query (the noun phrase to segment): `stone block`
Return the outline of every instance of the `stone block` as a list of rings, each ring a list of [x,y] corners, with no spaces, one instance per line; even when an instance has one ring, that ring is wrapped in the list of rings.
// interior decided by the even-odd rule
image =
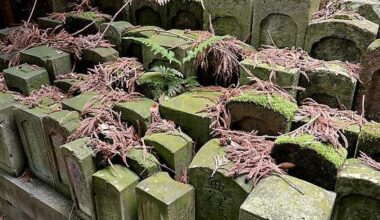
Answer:
[[[127,1],[128,0],[115,0],[111,1],[107,0],[95,0],[93,4],[97,7],[104,13],[111,15],[115,15],[119,10]],[[130,7],[126,7],[125,9],[120,12],[116,19],[119,20],[130,20]]]
[[[380,90],[380,64],[379,60],[380,54],[380,39],[376,40],[368,47],[366,52],[363,57],[362,63],[362,71],[360,75],[360,79],[362,83],[359,88],[359,95],[356,97],[357,101],[356,109],[361,111],[362,106],[362,102],[363,94],[365,97],[365,103],[364,101],[365,109],[365,113],[368,118],[376,121],[380,122],[380,102],[377,95]]]
[[[253,4],[253,0],[243,0],[239,1],[229,0],[221,2],[216,0],[204,0],[205,9],[203,13],[203,30],[209,30],[210,17],[211,15],[211,22],[216,34],[219,35],[231,35],[235,36],[241,40],[245,40],[250,36],[251,32],[252,20]]]
[[[167,5],[168,9],[168,24],[169,28],[173,29],[190,30],[202,30],[203,26],[203,10],[201,2],[194,0],[189,0],[187,1],[169,1]]]
[[[9,64],[11,60],[12,60],[15,55],[15,53],[11,53],[7,54],[0,52],[0,71],[4,71],[2,70],[9,68]]]
[[[351,109],[353,104],[356,89],[357,81],[353,76],[349,75],[349,70],[345,66],[345,64],[339,64],[331,62],[326,62],[324,66],[311,70],[307,72],[308,79],[302,75],[300,81],[300,87],[304,88],[305,90],[299,92],[298,102],[302,102],[305,98],[311,98],[320,104],[324,104],[329,106],[333,108],[344,109]]]
[[[127,168],[123,166],[115,164],[98,171],[93,176],[93,183],[95,195],[97,218],[99,220],[120,220],[137,219],[136,199],[135,188],[138,183],[140,178],[133,172]]]
[[[144,137],[144,143],[149,146],[153,147],[154,150],[165,164],[170,168],[175,171],[175,179],[178,180],[182,177],[184,170],[188,168],[192,160],[193,148],[193,142],[190,137],[183,133],[156,133]]]
[[[26,220],[34,220],[31,218],[13,204],[10,202],[0,197],[0,206],[1,214],[4,220],[15,220],[19,219]]]
[[[74,203],[79,215],[83,218],[88,219],[95,219],[96,217],[92,175],[96,172],[96,166],[95,162],[94,153],[90,146],[88,146],[89,138],[82,138],[61,146],[61,151],[64,158],[65,166],[67,171],[69,182],[71,197]]]
[[[190,185],[177,182],[171,179],[167,173],[161,172],[141,182],[136,186],[136,190],[138,213],[138,219],[143,220],[154,220],[158,219],[167,220],[195,220],[195,212],[194,208],[195,204],[195,195],[194,188]]]
[[[236,129],[249,132],[255,129],[261,135],[276,135],[289,132],[291,128],[291,123],[298,109],[297,104],[278,95],[272,94],[269,98],[267,94],[256,94],[253,92],[246,92],[238,96],[231,98],[227,101],[227,108],[231,116],[231,126]]]
[[[0,39],[4,38],[5,37],[12,31],[18,28],[19,27],[6,27],[8,28],[0,29]]]
[[[50,110],[39,108],[29,109],[27,108],[15,109],[15,116],[23,147],[26,155],[29,167],[33,174],[45,182],[54,187],[55,185],[54,173],[56,172],[53,161],[51,161],[52,156],[49,148],[47,147],[49,146],[45,137],[45,133],[42,120],[46,115],[50,113]]]
[[[182,30],[173,30],[166,32],[159,33],[150,37],[149,40],[171,51],[175,54],[176,59],[181,62],[187,56],[187,52],[191,50],[191,44],[185,44],[190,41],[177,35],[184,35],[182,36],[196,39],[196,34],[187,34]],[[176,69],[183,73],[186,76],[197,76],[197,69],[196,65],[192,62],[187,62],[183,64],[178,62],[170,61],[155,52],[149,47],[142,45],[142,54],[144,69],[151,69],[156,66],[165,66]]]
[[[130,169],[140,176],[143,180],[153,175],[161,170],[160,168],[160,164],[156,157],[152,154],[148,152],[146,152],[142,149],[133,149],[128,152],[127,157],[127,162],[130,167]]]
[[[116,50],[112,48],[92,48],[90,49],[84,49],[82,52],[82,59],[85,64],[91,67],[92,66],[111,61],[116,61],[119,56],[119,52]]]
[[[63,101],[62,103],[62,107],[65,111],[66,110],[81,112],[87,104],[95,98],[97,94],[93,92],[87,92]]]
[[[261,180],[241,206],[239,216],[239,220],[275,219],[308,219],[329,220],[333,210],[336,194],[302,180],[289,176],[284,176],[302,190],[304,194],[302,194],[281,178],[277,176],[270,176]]]
[[[14,176],[20,176],[23,172],[26,165],[26,160],[25,155],[22,144],[20,139],[18,130],[17,129],[17,125],[15,119],[15,105],[16,103],[15,98],[13,95],[5,93],[0,93],[0,168],[6,172]]]
[[[263,45],[271,45],[275,44],[275,46],[280,48],[289,47],[298,47],[302,48],[304,45],[305,34],[308,27],[309,20],[311,19],[312,14],[316,12],[319,8],[320,0],[305,0],[301,1],[295,0],[288,1],[288,0],[271,0],[267,1],[253,1],[253,11],[252,34],[252,45],[257,48]]]
[[[70,196],[69,183],[65,166],[62,154],[60,147],[66,143],[67,139],[70,135],[76,131],[80,124],[80,118],[78,113],[73,111],[62,110],[62,111],[53,112],[42,119],[43,127],[47,144],[45,151],[49,152],[47,156],[49,156],[54,169],[53,175],[54,177],[55,187],[62,193],[67,196]]]
[[[239,214],[239,208],[254,187],[252,182],[245,183],[245,176],[241,176],[237,178],[233,178],[227,174],[228,169],[233,165],[230,162],[221,168],[224,169],[217,169],[214,175],[211,175],[215,169],[215,157],[225,157],[226,153],[217,139],[212,139],[201,148],[195,156],[189,168],[189,183],[194,186],[196,195],[195,207],[196,211],[196,219],[201,220],[218,220],[222,219],[227,220],[233,220],[238,218]]]
[[[70,54],[60,50],[53,48],[45,46],[38,46],[40,47],[35,47],[21,52],[20,55],[21,62],[37,65],[43,67],[48,71],[51,82],[53,82],[56,76],[69,73],[72,71],[72,63],[71,59]]]
[[[81,82],[85,81],[88,75],[81,74],[77,74],[75,75],[79,78],[71,79],[70,78],[64,79],[59,79],[54,81],[54,85],[60,89],[65,93],[68,93],[73,86],[76,85],[80,84]],[[77,95],[76,93],[75,95]]]
[[[357,152],[361,151],[374,158],[375,160],[380,161],[380,124],[375,122],[368,122],[362,127],[361,132],[359,136],[359,139],[357,148]]]
[[[287,172],[291,175],[322,187],[329,190],[334,190],[336,179],[336,175],[343,165],[347,156],[347,152],[345,148],[336,149],[331,145],[320,142],[314,137],[308,134],[305,134],[300,136],[294,137],[285,135],[278,137],[275,141],[275,145],[272,151],[272,155],[277,163],[290,162],[295,164],[295,167]]]
[[[157,26],[166,29],[168,28],[167,11],[167,5],[162,6],[160,5],[156,2],[148,0],[141,0],[137,1],[133,1],[131,4],[130,9],[131,20],[134,25],[149,26]]]
[[[72,209],[73,205],[72,201],[63,196],[42,181],[37,178],[33,178],[27,181],[22,178],[11,177],[0,170],[0,197],[5,200],[10,204],[14,205],[17,211],[22,212],[30,219],[36,219],[40,220],[47,219],[64,220],[71,219],[76,220],[79,218]]]
[[[162,30],[161,28],[154,26],[145,26],[139,27],[141,26],[137,26],[130,28],[126,31],[123,33],[122,44],[122,54],[129,57],[135,57],[139,59],[141,61],[143,60],[142,56],[142,45],[139,43],[129,39],[126,39],[126,37],[131,37],[148,38],[156,34],[157,34],[157,30]]]
[[[285,89],[289,92],[295,97],[297,93],[296,87],[297,89],[299,81],[300,76],[300,72],[298,68],[289,69],[285,67],[277,65],[273,67],[271,64],[260,61],[255,62],[254,60],[250,59],[245,59],[239,63],[246,68],[240,68],[240,84],[245,85],[250,84],[251,80],[249,78],[251,74],[257,77],[262,80],[269,81],[271,76],[272,71],[275,71],[275,76],[270,80],[274,83]]]
[[[99,32],[100,25],[109,21],[109,19],[95,12],[89,11],[88,12],[76,13],[70,13],[66,18],[65,25],[66,23],[66,30],[70,33],[74,33],[78,31],[82,30],[87,26],[89,27],[80,33],[84,35],[95,34]]]
[[[148,127],[151,123],[151,114],[150,110],[154,105],[158,105],[156,102],[150,99],[146,98],[140,98],[138,99],[119,103],[115,104],[114,110],[121,113],[121,119],[133,125],[137,128],[140,128],[141,133],[144,134],[148,128]]]
[[[380,26],[367,20],[360,20],[354,19],[350,20],[336,19],[327,19],[325,20],[317,20],[309,23],[307,30],[304,49],[311,54],[312,57],[322,60],[336,60],[347,61],[357,63],[361,61],[361,57],[364,53],[369,45],[375,40]]]
[[[124,21],[115,21],[117,22],[104,23],[100,25],[100,31],[103,32],[105,31],[108,25],[109,25],[109,27],[106,32],[105,35],[105,39],[109,40],[111,44],[115,45],[116,49],[123,55],[123,50],[122,41],[123,33],[127,31],[131,28],[134,28],[134,26],[128,22]],[[103,1],[106,2],[111,2],[109,1]]]
[[[335,190],[338,194],[338,196],[334,211],[333,219],[339,220],[348,219],[376,219],[380,214],[380,172],[364,165],[358,159],[349,159],[347,165],[338,174]]]
[[[37,21],[39,28],[44,29],[53,29],[58,28],[60,30],[64,28],[64,22],[62,21],[55,20],[48,17],[39,17]]]
[[[4,78],[8,88],[19,91],[23,94],[28,96],[34,91],[39,89],[45,85],[50,85],[49,76],[47,70],[43,68],[26,64],[22,64],[22,65],[10,68],[4,70]]]
[[[184,93],[180,95],[164,101],[160,103],[160,112],[163,118],[173,121],[187,134],[196,142],[198,146],[201,146],[212,138],[210,134],[211,130],[210,126],[214,120],[212,117],[208,116],[206,112],[201,112],[209,106],[215,105],[218,101],[222,93],[213,91],[204,91],[200,90],[198,91],[193,91]]]

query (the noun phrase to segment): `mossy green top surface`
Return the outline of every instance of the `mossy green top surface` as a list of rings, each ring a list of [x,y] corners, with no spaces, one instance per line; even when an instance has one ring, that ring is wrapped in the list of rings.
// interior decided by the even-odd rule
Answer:
[[[74,97],[66,100],[62,102],[63,106],[64,109],[71,110],[75,110],[79,112],[81,112],[87,103],[88,103],[93,100],[93,99],[96,95],[96,93],[90,92],[86,93],[84,93]]]
[[[156,30],[162,30],[161,28],[154,26],[144,26],[140,27],[134,27],[129,30],[126,31],[123,35],[123,37],[137,36],[138,37],[145,37],[147,38],[152,36],[158,33],[157,32]]]
[[[192,141],[190,137],[185,134],[178,134],[160,133],[156,133],[145,137],[144,138],[145,141],[149,141],[154,142],[162,146],[163,146],[173,154],[179,150],[180,150],[185,146],[192,143]]]
[[[44,46],[38,46],[40,47],[35,47],[22,52],[24,54],[40,58],[41,60],[45,61],[49,59],[59,58],[60,57],[69,56],[69,54],[63,51],[61,51],[55,48]]]
[[[254,94],[256,93],[252,92],[247,92],[243,94],[242,95],[231,98],[228,102],[252,102],[262,106],[265,108],[271,109],[279,113],[284,116],[288,119],[291,120],[294,116],[298,108],[297,104],[282,97],[278,95]]]
[[[93,173],[94,182],[96,178],[98,180],[96,181],[101,181],[110,184],[114,187],[120,192],[124,190],[127,187],[134,183],[139,181],[141,179],[135,173],[126,167],[121,165],[115,164],[113,166],[109,166],[103,169],[98,171],[94,174]]]
[[[184,112],[191,114],[203,116],[207,116],[207,113],[202,113],[200,112],[206,108],[206,107],[215,105],[218,102],[219,98],[222,94],[221,92],[209,91],[190,91],[192,92],[187,92],[180,95],[172,98],[161,103],[162,106],[168,108],[179,111]]]
[[[47,75],[47,72],[45,68],[34,66],[32,66],[28,64],[23,64],[19,66],[4,70],[4,73],[7,74],[16,76],[25,80],[32,78],[41,74],[46,73]]]
[[[90,146],[88,144],[90,140],[90,138],[84,137],[86,138],[81,138],[63,145],[60,147],[66,155],[71,155],[76,158],[80,160],[81,160],[89,156],[90,155],[94,155],[94,153]]]
[[[140,98],[135,100],[124,102],[123,102],[116,104],[116,108],[121,111],[123,112],[122,108],[123,109],[126,109],[133,112],[137,114],[144,119],[148,119],[152,116],[151,115],[150,109],[157,103],[152,100],[147,98]]]
[[[379,141],[380,143],[380,123],[374,122],[368,122],[370,123],[366,123],[362,128],[362,138],[366,140],[373,141]]]
[[[72,132],[76,130],[79,126],[80,121],[80,117],[78,112],[63,110],[61,111],[59,111],[51,113],[48,117],[58,122],[59,124],[70,132]]]
[[[15,103],[16,103],[14,95],[6,93],[4,93],[0,92],[0,109],[5,108]]]
[[[370,44],[367,50],[370,51],[380,51],[380,39],[375,40],[373,43]]]
[[[78,17],[84,19],[94,21],[92,20],[100,21],[104,19],[102,16],[95,12],[91,11],[86,11],[88,12],[78,13],[73,13],[72,15],[76,17]]]
[[[187,41],[187,40],[181,37],[177,36],[173,34],[163,32],[155,35],[152,35],[149,39],[154,42],[164,47],[169,48],[175,48],[184,45]],[[181,32],[176,33],[174,30],[172,30],[170,31],[177,34],[181,34]]]
[[[251,59],[246,59],[242,61],[241,62],[242,65],[258,67],[263,68],[268,70],[268,72],[272,71],[273,70],[280,73],[286,73],[291,75],[295,75],[298,74],[299,69],[298,68],[294,68],[290,69],[283,66],[277,65],[272,66],[272,65],[263,61],[258,60],[257,63],[255,60]]]
[[[141,85],[148,83],[155,82],[164,82],[165,78],[164,79],[163,73],[159,72],[147,72],[143,74],[137,81],[138,84]]]
[[[175,181],[165,172],[160,172],[146,179],[139,183],[136,187],[139,190],[143,191],[158,200],[167,205],[174,203],[175,201],[194,189],[191,185],[180,183]]]
[[[317,139],[313,136],[308,134],[306,134],[296,137],[286,136],[288,135],[286,135],[278,137],[275,141],[275,145],[292,144],[298,145],[301,149],[310,149],[314,151],[321,156],[332,163],[337,168],[341,166],[345,160],[347,156],[347,151],[343,148],[339,148],[337,151],[332,145],[328,144],[325,144],[316,140]]]

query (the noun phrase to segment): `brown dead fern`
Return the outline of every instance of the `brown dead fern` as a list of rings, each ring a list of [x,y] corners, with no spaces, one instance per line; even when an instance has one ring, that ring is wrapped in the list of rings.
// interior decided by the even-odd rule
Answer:
[[[41,89],[34,91],[30,96],[26,97],[22,97],[20,98],[21,103],[22,103],[29,106],[30,108],[34,108],[40,106],[41,108],[41,104],[44,104],[43,108],[45,105],[51,109],[56,110],[61,110],[62,106],[61,107],[61,102],[66,99],[66,95],[57,87],[53,86],[42,86]]]
[[[374,169],[378,171],[380,171],[380,162],[378,162],[373,159],[366,154],[362,152],[360,152],[360,157],[358,158],[361,162],[364,165]]]

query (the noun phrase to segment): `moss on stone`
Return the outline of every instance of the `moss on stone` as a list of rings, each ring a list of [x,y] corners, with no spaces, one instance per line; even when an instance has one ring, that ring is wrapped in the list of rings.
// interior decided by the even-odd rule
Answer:
[[[298,108],[297,104],[282,97],[278,95],[255,94],[254,92],[248,92],[236,97],[231,98],[230,101],[243,102],[253,102],[264,107],[275,111],[281,114],[287,118],[288,120],[292,120],[296,111],[298,110]]]
[[[374,122],[368,122],[363,126],[359,137],[358,150],[358,151],[362,151],[368,155],[372,155],[380,153],[380,146],[379,148],[380,142],[380,123]]]

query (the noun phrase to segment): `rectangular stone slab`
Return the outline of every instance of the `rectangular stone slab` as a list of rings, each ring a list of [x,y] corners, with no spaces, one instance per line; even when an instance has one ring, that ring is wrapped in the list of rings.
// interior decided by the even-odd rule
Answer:
[[[79,126],[80,120],[79,113],[72,111],[63,110],[61,111],[53,112],[43,119],[43,126],[45,133],[45,137],[47,141],[47,147],[46,151],[50,151],[48,155],[51,155],[50,162],[54,163],[55,171],[53,174],[56,188],[62,193],[67,196],[70,196],[69,185],[68,177],[60,147],[66,143],[68,137],[73,133],[74,133]]]
[[[300,87],[305,88],[305,90],[299,92],[298,102],[300,102],[307,98],[311,98],[319,103],[327,105],[334,108],[347,109],[351,109],[354,99],[357,81],[354,77],[349,75],[348,71],[344,65],[345,64],[338,64],[331,62],[326,62],[325,67],[317,68],[306,73],[309,79],[306,79],[305,76],[301,76],[300,81]]]
[[[109,40],[111,44],[115,45],[117,50],[123,55],[124,54],[122,50],[123,49],[122,45],[122,41],[123,33],[126,32],[129,28],[133,28],[132,24],[126,21],[117,21],[115,22],[105,23],[100,25],[100,28],[101,32],[104,32],[108,25],[109,25],[108,29],[105,34],[105,39]],[[107,0],[103,2],[111,2]]]
[[[16,208],[24,213],[32,219],[44,219],[67,220],[71,215],[71,219],[78,219],[76,213],[72,211],[73,202],[60,194],[45,183],[37,178],[33,178],[28,181],[23,180],[25,179],[12,177],[0,170],[0,197],[14,205]]]
[[[296,89],[298,85],[300,74],[298,68],[288,69],[285,67],[280,66],[276,66],[273,68],[270,64],[260,61],[255,62],[254,60],[250,59],[245,59],[239,63],[246,68],[240,68],[240,84],[245,85],[250,84],[250,80],[248,78],[251,74],[257,77],[262,80],[268,81],[270,80],[271,72],[275,70],[275,77],[271,78],[272,82],[287,90],[289,92],[296,98],[297,93]],[[249,69],[250,73],[246,71]]]
[[[253,6],[253,0],[241,0],[237,1],[231,0],[227,0],[223,1],[223,3],[217,0],[204,0],[205,10],[203,13],[203,30],[209,30],[210,17],[211,15],[211,22],[215,31],[219,35],[231,35],[235,36],[241,40],[247,39],[251,33],[252,14]]]
[[[54,85],[60,89],[65,93],[68,93],[71,87],[81,82],[83,80],[69,79],[59,79],[54,81]]]
[[[48,17],[39,17],[37,21],[39,27],[43,29],[47,29],[49,28],[54,29],[58,27],[59,26],[61,26],[62,27],[58,29],[60,29],[64,28],[64,23],[61,21],[54,20]]]
[[[111,61],[116,61],[119,56],[119,52],[116,50],[112,48],[91,48],[89,49],[84,49],[82,52],[82,59],[85,64],[90,66],[97,65],[101,63],[103,63]]]
[[[81,112],[86,105],[88,103],[93,100],[93,99],[96,95],[96,94],[92,92],[87,92],[89,93],[84,93],[74,97],[66,100],[62,102],[62,108],[65,110],[67,110]]]
[[[45,67],[49,74],[50,80],[53,82],[56,76],[69,73],[72,71],[72,63],[71,59],[70,54],[60,50],[53,48],[45,46],[38,46],[40,47],[35,47],[21,52],[20,55],[21,62],[32,64],[40,66]]]
[[[218,219],[232,220],[237,219],[239,215],[239,208],[251,191],[253,187],[252,181],[245,183],[245,176],[234,178],[228,175],[227,172],[231,167],[233,163],[229,162],[221,169],[217,169],[214,175],[212,175],[215,168],[215,160],[217,157],[222,158],[226,156],[226,154],[218,139],[212,139],[205,144],[198,152],[195,156],[189,168],[189,183],[195,188],[196,198],[195,204],[196,214],[196,219],[203,220],[220,220]]]
[[[190,185],[177,182],[171,179],[167,173],[161,172],[141,182],[136,187],[136,191],[138,212],[139,218],[146,220],[155,220],[159,219],[168,220],[195,220],[195,212],[194,208],[195,204],[195,193],[194,188]]]
[[[54,164],[49,158],[53,158],[49,151],[47,149],[48,144],[45,137],[45,133],[42,120],[51,111],[44,109],[40,108],[36,108],[32,109],[25,108],[23,109],[16,109],[15,116],[22,143],[25,151],[28,162],[29,167],[33,174],[39,178],[53,187],[55,186],[54,177],[54,173],[56,172]]]
[[[346,219],[350,218],[355,219],[369,219],[380,215],[380,172],[364,165],[357,159],[349,159],[346,166],[340,171],[337,177],[337,181],[335,190],[338,194],[338,196],[334,211],[333,219]]]
[[[140,179],[136,174],[126,167],[116,164],[97,171],[93,176],[93,181],[95,196],[97,216],[97,220],[105,220],[136,219],[137,217],[136,201],[135,188]]]
[[[220,92],[210,91],[203,91],[199,91],[187,92],[173,98],[164,101],[160,103],[160,112],[163,118],[173,121],[187,134],[196,142],[198,146],[201,146],[209,140],[211,139],[210,132],[210,126],[213,120],[210,116],[209,118],[206,113],[202,112],[207,106],[211,106],[216,104],[221,94]]]
[[[380,150],[379,146],[380,140],[380,124],[375,122],[370,122],[365,124],[362,128],[360,133],[359,138],[357,149],[357,156],[360,151],[361,151],[372,157],[374,157],[375,160],[379,161],[380,159]]]
[[[92,176],[96,171],[96,167],[94,155],[93,151],[86,143],[90,140],[87,138],[82,138],[61,146],[61,151],[63,155],[66,169],[68,173],[69,182],[71,197],[77,209],[79,214],[86,219],[95,219],[96,214],[95,207],[95,202],[93,188],[93,183]]]
[[[20,176],[23,172],[27,163],[24,151],[19,135],[15,118],[15,100],[13,95],[4,93],[0,93],[0,168],[10,174],[14,176]]]
[[[126,102],[123,102],[115,104],[114,110],[121,113],[121,119],[130,123],[136,127],[141,129],[142,134],[144,134],[148,128],[148,127],[151,123],[151,114],[150,110],[153,106],[158,104],[156,102],[150,99],[146,98],[141,98],[134,100]]]
[[[159,156],[171,169],[175,171],[175,179],[178,180],[182,177],[184,171],[187,169],[191,162],[192,158],[193,147],[193,143],[192,139],[183,133],[156,133],[144,137],[144,143],[148,146],[152,146],[154,150]]]
[[[239,214],[239,220],[275,219],[310,219],[329,220],[333,211],[336,194],[302,180],[290,176],[284,175],[282,176],[290,181],[302,190],[303,194],[302,194],[290,185],[285,180],[278,176],[270,176],[261,180],[241,206]]]
[[[28,65],[30,64],[22,64],[22,65],[10,68],[4,70],[4,78],[8,88],[16,90],[27,96],[31,94],[34,91],[39,89],[45,85],[50,85],[49,76],[47,70],[44,68]]]

